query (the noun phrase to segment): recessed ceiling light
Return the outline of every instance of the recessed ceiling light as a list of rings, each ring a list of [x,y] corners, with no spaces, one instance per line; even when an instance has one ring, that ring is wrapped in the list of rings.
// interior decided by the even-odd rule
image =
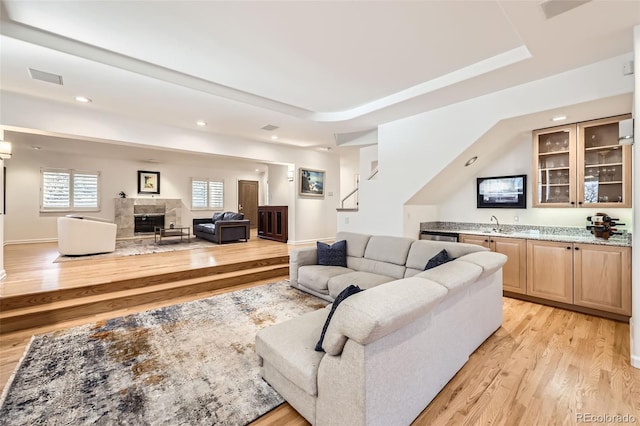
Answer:
[[[33,146],[31,147],[35,150],[40,150],[43,148],[40,146]]]
[[[259,169],[255,169],[256,172],[260,172],[260,170]]]
[[[567,116],[563,115],[558,115],[560,116],[556,116],[552,118],[552,121],[562,121],[567,119]]]
[[[75,96],[75,100],[82,103],[89,103],[93,101],[89,98],[84,96]]]
[[[278,139],[278,136],[277,135],[273,135],[272,134],[271,139],[276,140]]]
[[[469,166],[476,162],[476,161],[478,158],[479,157],[475,156],[471,158],[465,163],[465,167]]]
[[[197,125],[202,127],[207,125],[207,123],[206,122],[202,120],[198,120],[196,123]]]

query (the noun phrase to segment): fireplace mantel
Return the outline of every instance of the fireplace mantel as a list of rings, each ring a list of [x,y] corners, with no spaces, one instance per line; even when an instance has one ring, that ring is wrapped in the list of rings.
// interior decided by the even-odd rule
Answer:
[[[182,199],[139,198],[115,198],[115,222],[118,226],[117,231],[117,238],[121,238],[134,237],[134,207],[137,212],[146,213],[155,213],[163,209],[165,217],[165,227],[169,223],[181,224],[182,208]]]

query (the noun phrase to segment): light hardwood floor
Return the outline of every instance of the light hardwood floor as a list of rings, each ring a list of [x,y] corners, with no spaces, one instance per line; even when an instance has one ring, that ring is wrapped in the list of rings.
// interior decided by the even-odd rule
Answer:
[[[632,424],[640,424],[640,371],[629,366],[629,325],[622,323],[504,297],[504,325],[475,352],[467,363],[413,423],[417,425],[580,425],[579,416],[627,415],[636,417]],[[206,254],[173,252],[173,256],[134,256],[119,262],[82,261],[51,265],[56,256],[54,244],[5,246],[5,266],[9,275],[1,285],[11,284],[13,292],[19,291],[20,282],[31,288],[50,288],[54,286],[76,286],[105,274],[135,274],[148,268],[169,269],[210,262],[229,262],[246,260],[247,256],[288,252],[287,245],[261,240],[253,240],[246,245],[225,246]],[[132,309],[124,309],[62,324],[0,335],[0,383],[3,387],[32,335],[161,306],[167,303],[152,303]],[[288,405],[284,404],[256,421],[255,425],[304,425],[308,423]],[[228,290],[216,290],[208,293],[177,299],[170,303],[179,303],[197,297],[219,294]],[[265,283],[255,282],[232,288],[241,288]],[[74,264],[72,274],[64,265]]]

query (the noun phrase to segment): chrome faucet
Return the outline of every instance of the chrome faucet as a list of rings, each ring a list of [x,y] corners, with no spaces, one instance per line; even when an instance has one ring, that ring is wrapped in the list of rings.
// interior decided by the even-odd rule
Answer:
[[[496,216],[494,215],[492,215],[490,220],[492,223],[495,219],[496,225],[493,229],[496,232],[500,232],[500,225],[498,220]]]

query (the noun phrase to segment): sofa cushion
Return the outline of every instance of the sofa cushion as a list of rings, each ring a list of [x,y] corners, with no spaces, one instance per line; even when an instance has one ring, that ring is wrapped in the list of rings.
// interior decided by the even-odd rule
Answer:
[[[347,255],[354,257],[363,257],[364,255],[367,244],[371,236],[369,235],[356,233],[346,232],[338,232],[336,236],[336,240],[347,240]]]
[[[240,213],[232,212],[224,212],[223,216],[221,220],[243,220],[244,218],[244,214]]]
[[[490,249],[477,245],[453,242],[422,240],[417,240],[412,244],[407,257],[405,277],[412,276],[423,271],[428,260],[434,256],[443,249],[446,249],[450,257],[457,258],[470,253],[481,251],[488,251]]]
[[[340,240],[331,245],[318,241],[317,244],[317,260],[319,265],[330,266],[338,266],[347,267],[346,253],[347,249],[347,244],[346,240]]]
[[[301,316],[260,330],[256,336],[256,353],[266,360],[289,380],[311,395],[317,395],[317,374],[319,365],[324,353],[315,351],[315,345],[321,332],[329,311],[328,309],[320,309]]]
[[[350,285],[347,287],[336,296],[326,320],[324,325],[319,339],[315,347],[315,351],[324,352],[322,345],[327,328],[336,309],[344,300],[353,295],[363,290],[358,287],[359,286]]]
[[[444,264],[455,259],[450,257],[445,248],[440,251],[440,252],[428,260],[424,269],[424,270],[428,270]]]
[[[224,212],[215,212],[212,217],[212,222],[214,222],[214,223],[219,220],[223,220]]]
[[[460,262],[456,260],[425,271],[414,276],[416,277],[431,280],[445,287],[451,292],[456,291],[474,282],[479,278],[483,271],[480,266],[467,262]]]
[[[366,345],[383,337],[399,329],[425,315],[444,299],[448,291],[445,287],[426,279],[412,277],[404,279],[400,282],[394,281],[380,285],[354,295],[343,302],[336,310],[327,330],[323,344],[323,348],[328,355],[340,355],[348,338],[362,345]],[[393,291],[388,290],[393,286]]]
[[[479,278],[481,279],[492,274],[501,268],[506,263],[507,257],[506,255],[499,253],[487,251],[488,252],[479,252],[468,254],[457,259],[457,260],[471,263],[479,266],[484,270]]]
[[[397,279],[392,277],[361,271],[353,271],[355,272],[350,272],[330,278],[327,285],[329,291],[329,295],[334,298],[350,285],[355,285],[363,289],[368,289],[384,283]]]
[[[204,224],[200,224],[195,226],[194,230],[197,231],[210,234],[215,234],[215,225],[212,223],[206,223]]]
[[[359,271],[368,272],[373,274],[384,275],[399,279],[404,277],[406,269],[404,265],[399,265],[391,263],[364,258],[348,257],[347,258],[347,267]]]
[[[354,270],[348,268],[333,266],[311,265],[300,266],[298,273],[297,283],[320,293],[327,293],[328,287],[328,281],[333,277],[351,272]]]
[[[400,265],[405,265],[410,247],[415,240],[410,238],[403,237],[381,236],[372,236],[369,240],[365,252],[364,257],[368,259]]]

